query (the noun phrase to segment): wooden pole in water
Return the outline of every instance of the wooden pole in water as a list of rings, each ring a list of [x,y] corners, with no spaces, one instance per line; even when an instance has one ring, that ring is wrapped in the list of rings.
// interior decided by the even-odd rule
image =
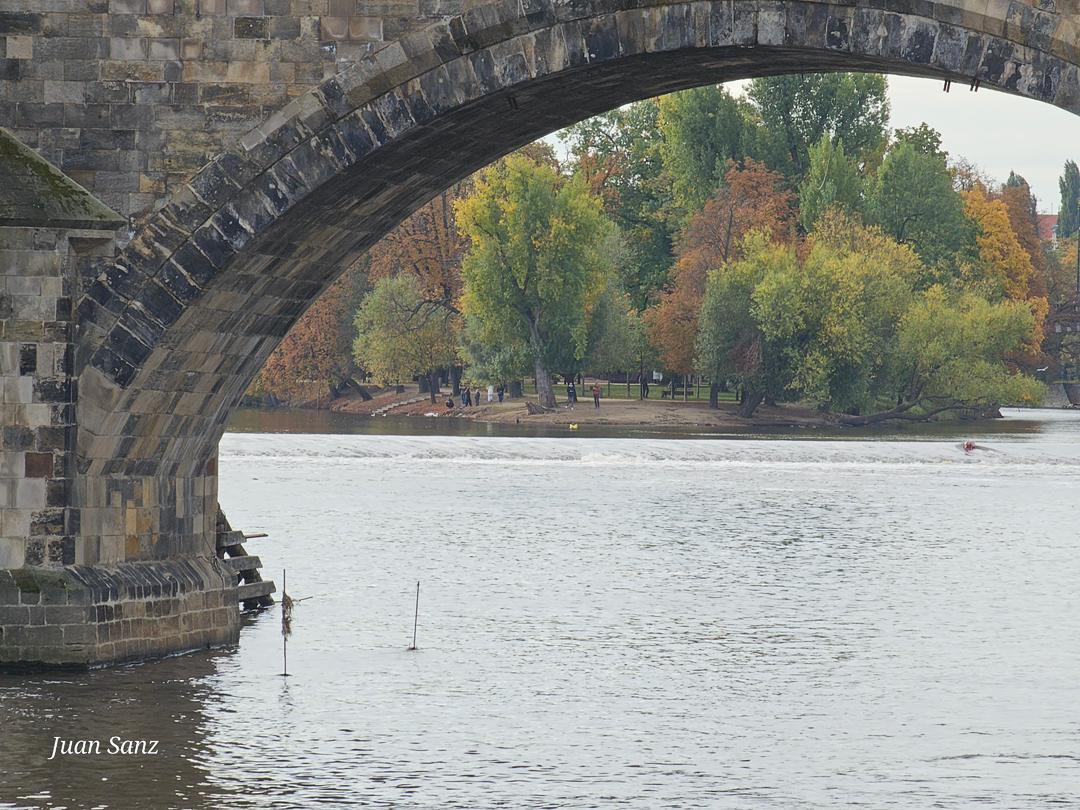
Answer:
[[[420,590],[420,583],[418,580],[417,584],[416,601],[414,617],[414,631],[412,644],[407,650],[413,651],[417,651],[417,636],[418,614]]]
[[[288,633],[286,630],[286,624],[287,620],[285,616],[286,609],[284,604],[281,605],[281,677],[288,677]],[[285,589],[285,569],[281,568],[281,586],[282,602],[283,604],[288,593]]]

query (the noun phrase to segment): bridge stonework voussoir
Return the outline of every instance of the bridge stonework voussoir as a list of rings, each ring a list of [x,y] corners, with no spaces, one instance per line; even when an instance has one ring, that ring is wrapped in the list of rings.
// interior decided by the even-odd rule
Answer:
[[[62,206],[32,222],[0,205],[0,409],[0,661],[87,665],[229,642],[237,635],[235,579],[216,560],[217,444],[230,414],[266,358],[315,297],[392,227],[435,194],[501,155],[559,127],[637,99],[705,83],[808,70],[865,70],[968,81],[1080,111],[1080,0],[693,0],[508,0],[412,4],[412,16],[375,14],[367,0],[316,1],[245,6],[214,0],[95,5],[91,11],[0,12],[0,125],[79,187],[80,215]],[[67,594],[66,612],[36,610],[45,591]]]

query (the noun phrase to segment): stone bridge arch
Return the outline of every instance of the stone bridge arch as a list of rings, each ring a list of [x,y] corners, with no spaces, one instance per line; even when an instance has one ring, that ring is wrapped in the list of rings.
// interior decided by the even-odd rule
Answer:
[[[709,0],[653,3],[634,0],[495,0],[414,31],[360,59],[279,109],[197,173],[140,223],[119,255],[95,259],[75,315],[73,385],[77,430],[68,450],[72,474],[63,523],[74,549],[61,562],[104,567],[212,557],[217,502],[216,447],[229,415],[265,359],[305,309],[348,265],[408,214],[446,187],[513,149],[562,126],[627,102],[705,83],[794,72],[856,70],[971,81],[1080,112],[1080,18],[1047,0],[1031,5],[1013,0]]]

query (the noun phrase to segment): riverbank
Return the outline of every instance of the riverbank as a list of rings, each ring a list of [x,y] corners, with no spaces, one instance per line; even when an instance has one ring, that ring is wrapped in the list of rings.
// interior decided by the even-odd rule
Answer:
[[[554,412],[533,414],[528,412],[525,397],[483,404],[478,407],[461,407],[459,397],[454,398],[455,408],[446,408],[447,393],[440,394],[433,406],[428,396],[420,394],[414,385],[401,392],[385,391],[367,399],[355,394],[334,400],[329,405],[329,411],[358,415],[407,417],[421,419],[433,419],[450,417],[488,423],[564,427],[575,425],[635,427],[683,427],[722,431],[744,429],[749,427],[772,428],[786,427],[813,428],[835,427],[835,422],[815,410],[797,405],[761,406],[752,419],[738,417],[735,402],[721,402],[718,409],[709,409],[707,401],[651,398],[647,400],[602,397],[600,408],[595,408],[591,398],[580,400],[573,409],[561,402]]]
[[[687,400],[660,398],[654,388],[652,398],[645,400],[622,396],[623,388],[610,387],[616,396],[602,397],[600,408],[594,408],[591,397],[581,398],[574,408],[567,407],[562,395],[556,410],[545,413],[529,413],[526,403],[535,401],[534,395],[462,408],[459,397],[452,397],[445,391],[439,394],[435,404],[413,384],[399,390],[370,388],[364,395],[356,391],[327,402],[297,403],[291,407],[300,411],[321,411],[350,416],[390,416],[432,425],[439,418],[493,425],[513,425],[541,429],[549,427],[559,430],[579,428],[679,429],[721,433],[784,429],[854,432],[861,428],[844,427],[835,416],[795,403],[759,407],[751,419],[740,417],[729,393],[716,410],[708,407],[706,388],[702,390],[700,397]],[[456,407],[446,408],[447,398],[453,399]],[[939,424],[960,424],[950,419]],[[1057,403],[1051,403],[1050,407],[1063,407]]]

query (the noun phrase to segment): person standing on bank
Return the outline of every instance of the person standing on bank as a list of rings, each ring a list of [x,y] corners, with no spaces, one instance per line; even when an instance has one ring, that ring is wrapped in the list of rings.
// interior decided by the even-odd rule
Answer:
[[[568,404],[571,408],[575,405],[577,400],[575,383],[573,377],[570,377],[567,386],[567,400]]]
[[[599,382],[594,382],[591,388],[591,392],[594,400],[594,408],[598,410],[600,406],[601,388]]]

